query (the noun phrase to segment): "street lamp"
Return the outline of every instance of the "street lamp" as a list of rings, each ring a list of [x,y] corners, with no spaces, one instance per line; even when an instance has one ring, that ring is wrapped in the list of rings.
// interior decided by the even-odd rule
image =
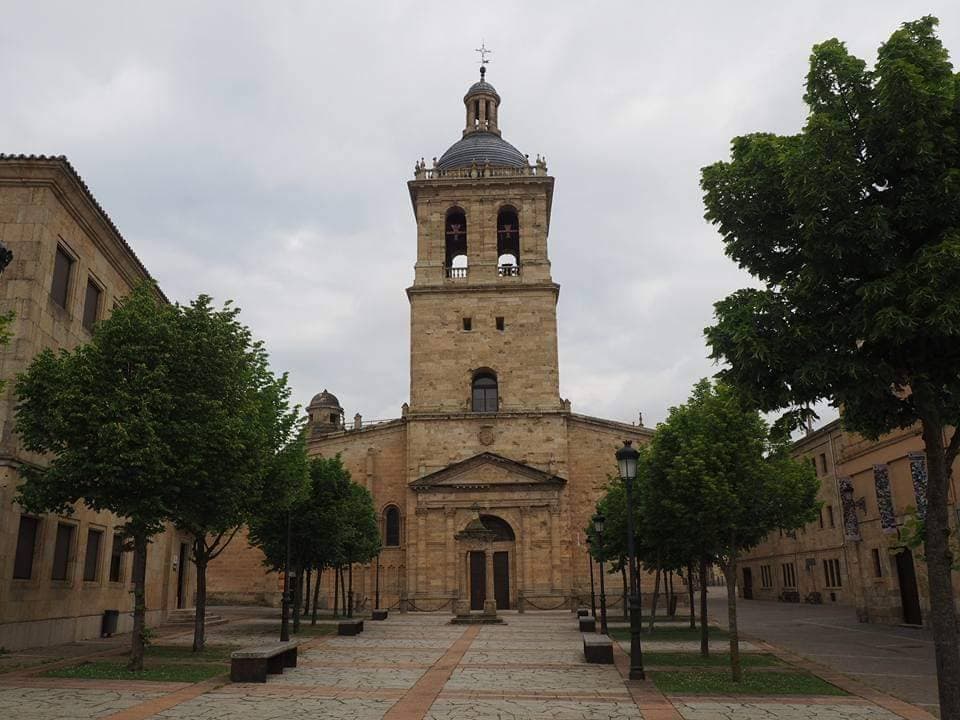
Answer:
[[[600,595],[601,614],[600,621],[600,631],[603,635],[608,633],[605,587],[605,581],[604,577],[605,573],[603,562],[603,535],[605,519],[603,515],[599,512],[592,518],[595,531],[597,532],[598,546],[598,552]]]
[[[636,478],[639,452],[632,447],[632,441],[625,439],[623,447],[616,451],[616,456],[620,477],[624,484],[626,493],[627,537],[630,591],[629,606],[629,616],[631,639],[630,666],[629,677],[633,679],[645,679],[640,636],[641,629],[640,614],[640,600],[638,596],[638,582],[635,565],[635,541],[633,507],[633,484]]]
[[[289,628],[290,606],[290,600],[292,591],[290,571],[291,551],[291,513],[289,507],[287,512],[286,535],[286,545],[284,567],[284,577],[282,603],[282,610],[280,640],[285,643],[290,640]]]
[[[590,549],[592,545],[592,539],[588,536],[586,540],[588,548],[588,558],[590,573],[591,601],[591,605],[593,617],[596,618],[597,614],[594,574],[593,564],[594,562]]]

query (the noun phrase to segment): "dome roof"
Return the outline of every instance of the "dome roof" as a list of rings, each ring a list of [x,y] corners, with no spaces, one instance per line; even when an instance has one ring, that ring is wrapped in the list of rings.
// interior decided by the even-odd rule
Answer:
[[[500,97],[494,87],[483,79],[473,84],[468,90],[465,96],[465,99],[475,94],[485,93],[495,96],[499,101]]]
[[[517,149],[494,132],[471,132],[455,143],[442,155],[437,164],[439,169],[446,169],[470,167],[474,163],[481,167],[488,162],[493,166],[522,168],[529,165],[528,159]]]
[[[310,407],[320,406],[321,407],[341,408],[338,398],[324,389],[321,393],[314,396],[310,403]]]

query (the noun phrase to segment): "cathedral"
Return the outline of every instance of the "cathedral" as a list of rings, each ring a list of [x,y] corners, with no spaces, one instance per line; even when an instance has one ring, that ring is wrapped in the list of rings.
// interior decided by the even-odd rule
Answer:
[[[498,609],[556,609],[590,596],[590,570],[584,532],[610,476],[616,474],[615,450],[626,440],[645,443],[653,432],[639,426],[579,414],[560,396],[557,327],[558,286],[552,275],[548,243],[554,183],[543,158],[533,162],[501,136],[500,97],[481,69],[481,77],[464,95],[465,124],[460,138],[432,163],[418,162],[408,187],[416,224],[415,277],[406,292],[410,307],[410,390],[400,418],[366,425],[358,415],[349,423],[335,394],[324,390],[309,403],[309,453],[314,456],[340,456],[354,479],[370,491],[380,518],[384,548],[378,562],[354,570],[354,589],[359,602],[371,601],[378,584],[382,607],[415,610],[451,609],[458,600],[482,610],[485,600],[495,599]],[[277,603],[280,589],[275,575],[265,576],[258,552],[239,540],[210,567],[210,600]],[[333,578],[325,578],[322,592],[333,600]],[[620,583],[609,583],[610,597],[619,599]]]

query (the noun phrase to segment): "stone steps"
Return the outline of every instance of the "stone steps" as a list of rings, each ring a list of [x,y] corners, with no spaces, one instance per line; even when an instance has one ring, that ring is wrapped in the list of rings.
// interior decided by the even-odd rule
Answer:
[[[195,616],[195,609],[191,608],[185,608],[170,612],[164,623],[166,625],[193,625]],[[205,626],[208,627],[223,624],[229,621],[222,616],[208,612],[205,615]]]

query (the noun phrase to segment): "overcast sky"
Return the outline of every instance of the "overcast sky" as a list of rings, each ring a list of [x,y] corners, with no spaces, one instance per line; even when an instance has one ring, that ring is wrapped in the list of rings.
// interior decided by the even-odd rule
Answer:
[[[712,319],[712,303],[750,280],[723,256],[719,235],[704,221],[698,169],[727,156],[730,138],[750,131],[796,132],[804,122],[803,83],[812,44],[836,36],[872,64],[876,48],[902,22],[931,12],[941,18],[941,39],[960,55],[960,2],[557,2],[187,2],[0,2],[0,83],[5,91],[0,120],[0,152],[66,154],[170,298],[186,302],[201,292],[239,303],[245,321],[268,346],[276,370],[289,371],[297,403],[326,388],[338,395],[349,417],[359,411],[368,419],[396,417],[409,392],[409,321],[405,288],[412,283],[416,230],[406,186],[417,158],[438,156],[461,135],[464,90],[479,77],[476,52],[482,39],[493,51],[488,77],[502,97],[500,124],[505,139],[532,157],[543,152],[556,181],[550,242],[553,277],[561,286],[559,309],[561,392],[578,412],[631,422],[640,410],[650,426],[687,397],[692,382],[713,372],[701,331]]]

